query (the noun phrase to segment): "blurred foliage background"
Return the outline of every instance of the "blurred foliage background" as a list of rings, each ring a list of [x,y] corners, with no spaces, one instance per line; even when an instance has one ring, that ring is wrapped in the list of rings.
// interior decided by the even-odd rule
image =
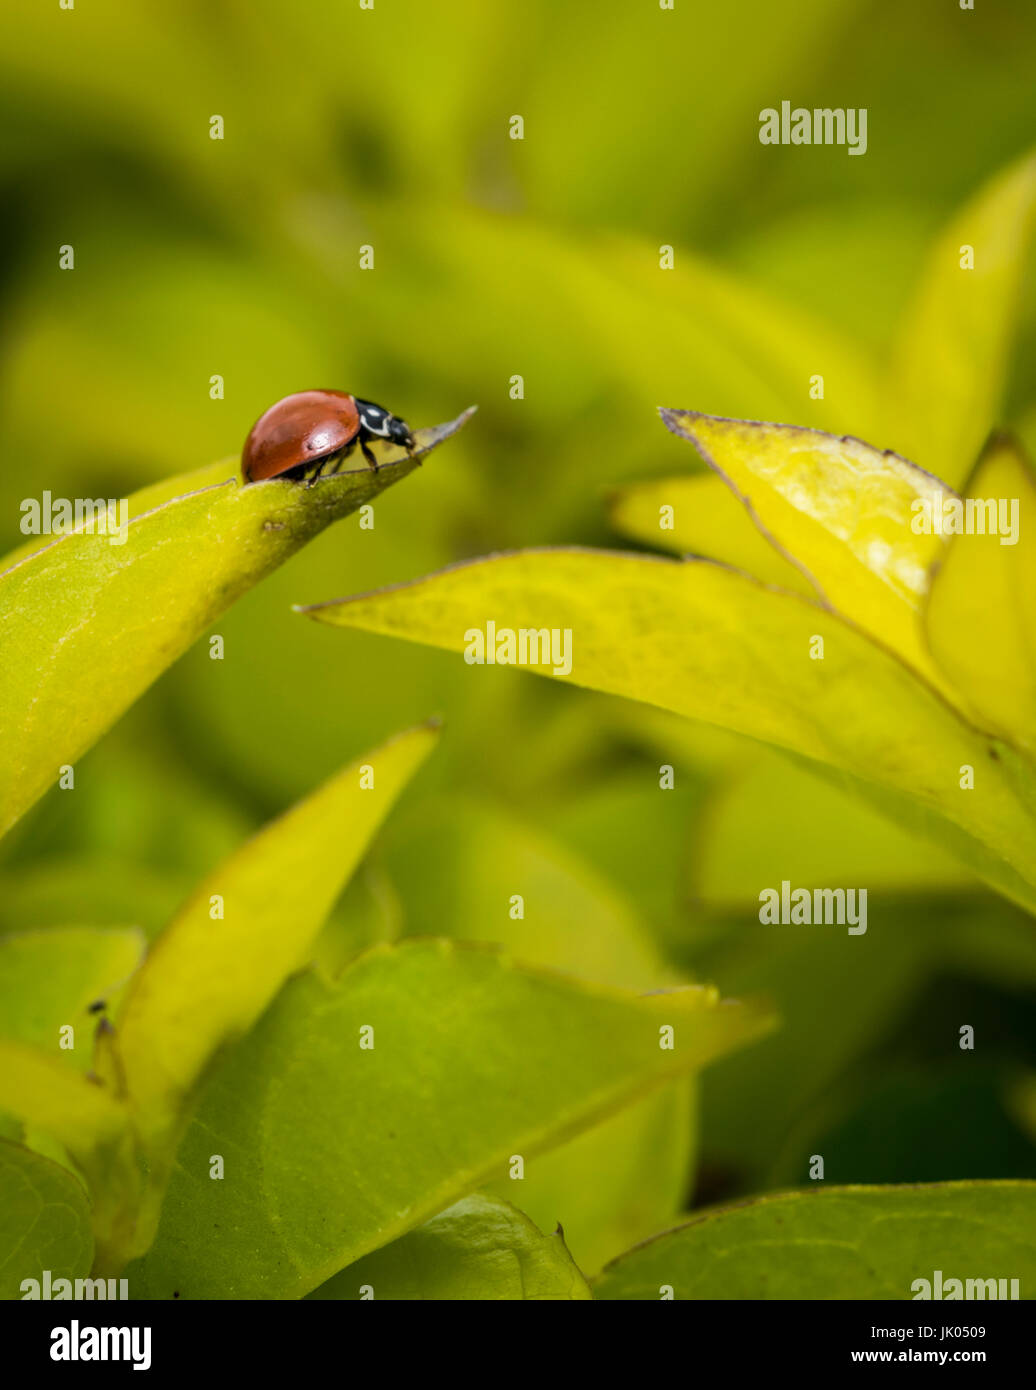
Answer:
[[[1033,1176],[1031,922],[968,879],[956,865],[785,759],[730,736],[507,670],[471,668],[445,653],[312,625],[290,607],[361,591],[495,549],[548,543],[624,544],[607,526],[607,485],[687,470],[690,453],[659,426],[658,404],[856,432],[887,448],[853,388],[852,362],[885,356],[932,240],[965,200],[1032,143],[1036,19],[1023,3],[964,12],[942,1],[689,4],[662,12],[654,0],[388,1],[294,6],[269,0],[161,0],[144,7],[99,0],[63,12],[55,1],[8,12],[0,52],[0,176],[3,186],[0,546],[14,547],[24,496],[112,497],[238,451],[251,422],[279,396],[313,386],[353,390],[424,426],[480,405],[472,426],[378,504],[373,532],[351,518],[324,535],[225,616],[222,663],[200,642],[79,766],[75,797],[52,793],[0,847],[0,929],[80,922],[158,928],[193,883],[245,835],[362,749],[435,712],[447,720],[442,748],[398,810],[324,940],[330,959],[397,932],[449,933],[506,943],[514,955],[645,989],[690,976],[777,999],[783,1031],[707,1074],[695,1176],[687,1106],[668,1096],[619,1129],[586,1137],[566,1189],[564,1149],[523,1206],[547,1223],[595,1163],[599,1189],[655,1190],[655,1209],[577,1213],[574,1252],[592,1264],[686,1205],[803,1180],[815,1152],[834,1182]],[[860,939],[817,928],[760,928],[757,892],[781,881],[868,886],[870,930]],[[869,151],[760,145],[759,110],[792,104],[869,108]],[[1036,295],[1027,276],[1002,418],[1036,443]],[[809,375],[833,372],[825,401],[809,399]],[[958,1051],[962,1023],[976,1026],[977,1051]],[[525,894],[526,920],[508,919],[511,894]],[[659,791],[660,764],[675,765],[676,789]],[[75,246],[75,272],[57,269],[61,245]],[[658,270],[663,244],[675,247],[675,271]],[[511,115],[523,115],[525,140],[507,137]],[[359,269],[362,244],[374,246],[374,269]]]

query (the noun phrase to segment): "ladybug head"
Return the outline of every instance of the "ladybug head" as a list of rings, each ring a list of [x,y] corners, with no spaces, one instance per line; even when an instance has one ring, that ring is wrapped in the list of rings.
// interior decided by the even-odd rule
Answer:
[[[356,404],[364,432],[374,437],[386,439],[410,449],[415,445],[408,425],[400,418],[392,414],[384,408],[374,403],[357,399]]]
[[[387,422],[389,439],[396,443],[408,448],[412,448],[414,443],[410,429],[406,422],[399,417],[391,416]]]

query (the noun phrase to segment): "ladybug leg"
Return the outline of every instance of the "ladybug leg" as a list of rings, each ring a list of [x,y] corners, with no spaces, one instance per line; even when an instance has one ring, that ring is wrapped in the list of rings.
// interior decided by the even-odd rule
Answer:
[[[306,487],[312,487],[321,476],[325,467],[330,460],[325,458],[318,463],[306,482]]]
[[[307,486],[311,486],[326,473],[329,476],[339,472],[350,451],[348,448],[336,454],[327,455],[318,462],[308,479]]]
[[[361,450],[365,459],[368,464],[375,472],[379,471],[379,465],[366,440],[361,437],[359,442]]]

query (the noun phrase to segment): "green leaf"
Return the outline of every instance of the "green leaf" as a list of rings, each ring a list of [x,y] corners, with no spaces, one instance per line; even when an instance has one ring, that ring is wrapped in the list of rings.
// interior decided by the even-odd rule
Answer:
[[[130,862],[105,849],[100,851],[53,854],[41,859],[13,860],[0,871],[0,933],[13,932],[32,922],[34,929],[63,928],[70,921],[105,930],[115,923],[133,923],[151,939],[178,908],[191,884],[180,882],[184,870],[178,869],[162,872],[139,863]]]
[[[889,441],[956,487],[966,478],[988,433],[996,425],[1007,372],[1010,347],[1019,316],[1020,292],[1036,217],[1036,158],[1030,154],[999,174],[966,205],[934,243],[915,298],[903,322],[891,360],[885,390]],[[974,249],[974,269],[961,268],[962,249],[968,245]]]
[[[387,864],[405,897],[407,935],[433,935],[447,929],[453,938],[498,943],[521,962],[576,974],[584,979],[619,988],[647,989],[682,982],[662,957],[633,911],[609,884],[547,836],[485,802],[454,799],[408,823],[387,854]],[[691,1184],[696,1119],[688,1082],[679,1082],[656,1091],[527,1164],[519,1192],[523,1210],[545,1230],[561,1222],[568,1245],[582,1270],[596,1270],[607,1260],[677,1216]],[[504,1200],[514,1196],[514,1183],[506,1177],[493,1190]],[[509,909],[512,894],[522,895],[524,916],[512,920]]]
[[[818,590],[805,574],[766,537],[749,509],[724,480],[712,473],[661,479],[610,490],[609,519],[618,532],[643,543],[680,554],[715,559],[765,582],[815,597]],[[672,508],[672,515],[662,513],[664,508]]]
[[[711,1167],[734,1175],[741,1191],[754,1191],[769,1182],[776,1150],[783,1146],[794,1118],[818,1110],[829,1087],[836,1089],[861,1056],[876,1048],[907,1013],[937,957],[938,934],[955,929],[958,912],[953,899],[928,901],[920,911],[917,899],[898,900],[874,894],[870,902],[867,934],[850,939],[843,928],[799,925],[763,925],[757,909],[724,920],[715,939],[696,949],[692,938],[678,957],[719,979],[739,997],[764,992],[782,1019],[782,1027],[749,1053],[723,1059],[701,1078],[703,1161]]]
[[[979,721],[1029,749],[1036,747],[1036,537],[1036,479],[1016,444],[999,436],[984,453],[966,489],[966,506],[979,499],[1008,509],[1005,519],[1015,528],[1002,534],[963,532],[953,535],[935,575],[925,615],[926,634],[934,658]],[[987,528],[990,520],[982,508],[972,518]]]
[[[102,1000],[109,1005],[139,962],[143,946],[143,935],[134,929],[108,930],[72,927],[11,934],[0,938],[0,1036],[51,1051],[58,1060],[85,1068],[90,1060],[92,1038],[98,1019],[87,1012],[90,1004]],[[59,1029],[70,1025],[74,1031],[74,1048],[59,1050]]]
[[[665,409],[660,413],[669,430],[688,441],[743,501],[766,537],[815,581],[819,596],[838,612],[887,645],[935,685],[943,684],[921,637],[919,615],[928,585],[928,573],[944,544],[940,536],[915,533],[912,526],[919,501],[937,506],[953,494],[937,479],[890,451],[882,452],[860,441],[793,426],[716,418],[691,411]]]
[[[464,1300],[589,1300],[591,1296],[587,1283],[569,1254],[561,1231],[545,1237],[529,1218],[510,1204],[474,1193],[394,1242],[354,1263],[308,1296],[313,1299]]]
[[[562,1226],[574,1258],[588,1275],[637,1241],[678,1218],[693,1187],[699,1146],[699,1102],[697,1081],[691,1078],[662,1087],[527,1163],[519,1192],[524,1209],[546,1230],[553,1222]],[[517,1186],[508,1178],[500,1178],[487,1186],[488,1193],[507,1199]]]
[[[1036,838],[1033,833],[1036,781],[1031,766],[969,727],[889,653],[842,619],[802,597],[776,591],[718,565],[588,550],[557,549],[506,554],[460,565],[420,581],[302,610],[320,621],[399,636],[456,651],[468,649],[491,617],[498,630],[571,629],[572,665],[568,675],[544,661],[529,668],[588,687],[651,703],[761,739],[840,769],[926,812],[931,824],[979,874],[1024,905],[1036,906]],[[966,764],[976,768],[975,788],[962,792],[959,771]],[[816,636],[824,639],[824,660],[809,659]]]
[[[396,1238],[492,1177],[507,1175],[514,1154],[529,1158],[667,1080],[687,1074],[758,1034],[770,1020],[744,1005],[720,1003],[712,990],[693,988],[643,998],[517,967],[493,952],[436,940],[374,949],[346,970],[334,986],[311,973],[292,980],[252,1033],[214,1076],[182,1145],[154,1247],[133,1273],[134,1287],[152,1297],[279,1297],[304,1295],[353,1261]],[[224,1179],[209,1176],[212,1155],[225,1157]],[[674,1028],[672,1051],[660,1046],[666,1024]]]
[[[607,1268],[593,1287],[595,1299],[657,1300],[668,1287],[675,1299],[865,1299],[910,1300],[923,1291],[914,1281],[942,1279],[1019,1279],[1021,1297],[1032,1297],[1036,1273],[1036,1251],[1030,1237],[1036,1215],[1036,1183],[1004,1181],[888,1187],[849,1187],[790,1192],[704,1212],[694,1220],[629,1252]]]
[[[377,472],[366,466],[321,480],[311,488],[279,480],[243,486],[236,474],[211,487],[212,467],[174,481],[179,495],[143,512],[131,506],[125,544],[112,544],[112,536],[80,532],[68,534],[0,572],[0,723],[5,728],[8,755],[0,768],[0,835],[58,779],[60,767],[71,764],[241,595],[331,523],[352,512],[413,471],[425,454],[456,432],[472,414],[470,410],[449,424],[417,432],[418,447],[412,457],[392,449]],[[154,501],[153,490],[144,490],[145,505]]]
[[[94,1079],[87,1079],[48,1054],[20,1043],[0,1041],[0,1110],[20,1120],[30,1131],[38,1129],[62,1146],[87,1184],[91,1199],[91,1218],[96,1245],[95,1260],[99,1273],[109,1273],[120,1261],[119,1252],[132,1237],[141,1191],[141,1181],[127,1107],[113,1096],[110,1089]]]
[[[42,1280],[44,1270],[49,1270],[53,1280],[82,1278],[90,1272],[93,1253],[89,1203],[81,1183],[67,1170],[28,1149],[0,1140],[0,1300],[23,1299],[22,1282],[27,1279]]]
[[[438,728],[425,724],[404,733],[353,762],[315,792],[267,826],[210,875],[156,941],[128,990],[118,1029],[119,1066],[138,1130],[150,1147],[162,1149],[176,1133],[197,1082],[214,1054],[249,1030],[291,973],[306,964],[328,913],[398,795],[434,747]],[[221,901],[221,916],[213,918],[213,900]]]

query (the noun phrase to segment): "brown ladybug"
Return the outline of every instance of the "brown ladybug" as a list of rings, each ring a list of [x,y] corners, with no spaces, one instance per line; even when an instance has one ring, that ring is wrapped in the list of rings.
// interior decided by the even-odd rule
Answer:
[[[386,439],[411,451],[416,446],[408,424],[379,405],[334,390],[310,390],[289,395],[272,406],[258,419],[248,435],[242,455],[242,471],[246,483],[273,478],[314,482],[325,472],[336,473],[358,444],[369,466],[377,471],[378,463],[369,446],[371,439]]]

